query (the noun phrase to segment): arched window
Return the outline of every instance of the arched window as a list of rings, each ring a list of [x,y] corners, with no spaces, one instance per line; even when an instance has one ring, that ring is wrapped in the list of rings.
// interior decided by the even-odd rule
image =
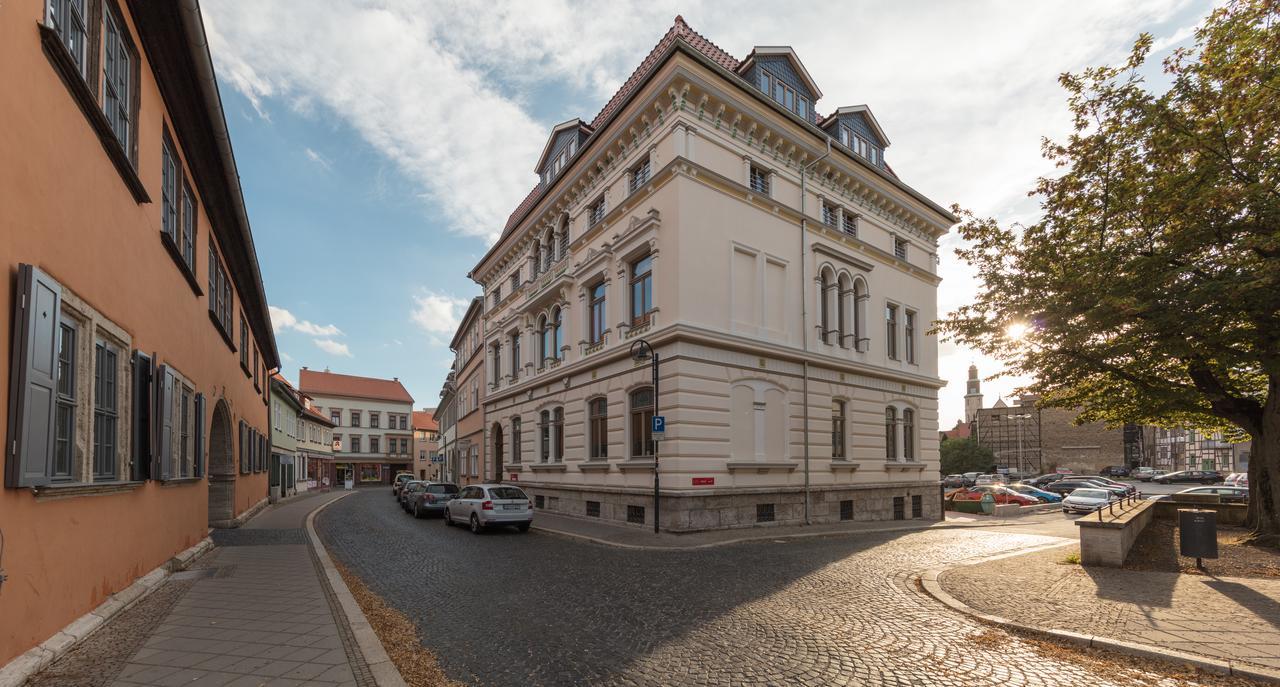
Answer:
[[[832,458],[835,460],[842,460],[847,458],[845,442],[845,411],[846,405],[844,400],[834,400],[832,404]]]
[[[867,339],[865,325],[865,305],[869,295],[865,281],[860,278],[854,280],[853,291],[853,329],[855,349],[863,352],[867,351],[867,344],[862,340]]]
[[[545,367],[547,359],[551,356],[552,341],[551,340],[552,333],[545,315],[539,317],[538,323],[539,341],[539,356],[538,365],[539,369]]]
[[[543,259],[543,250],[541,241],[536,241],[535,244],[533,258],[534,256],[532,273],[534,278],[540,273]]]
[[[903,460],[910,461],[914,460],[914,432],[915,428],[914,415],[914,410],[910,408],[904,408],[902,412],[903,452]]]
[[[896,460],[898,456],[897,445],[897,409],[891,406],[885,409],[885,427],[886,449],[886,460]]]
[[[603,334],[607,327],[606,320],[606,304],[607,286],[603,281],[591,288],[589,306],[589,342],[593,344],[600,343],[603,339]]]
[[[551,327],[553,332],[551,339],[553,348],[551,352],[551,358],[562,359],[563,335],[563,313],[561,308],[557,307],[553,310]]]
[[[539,413],[539,460],[544,463],[550,461],[551,451],[551,428],[550,411],[544,410]]]
[[[630,406],[631,432],[631,458],[653,457],[655,445],[652,436],[652,419],[654,415],[654,402],[653,389],[649,387],[644,387],[632,391],[629,396]]]
[[[828,333],[831,329],[831,323],[830,310],[828,302],[828,294],[831,283],[828,271],[824,270],[820,274],[819,290],[818,295],[819,301],[820,323],[820,340],[824,343],[829,343],[828,337]]]
[[[543,269],[545,271],[549,270],[550,266],[555,259],[555,244],[551,232],[548,230],[543,239],[543,256],[544,260]]]
[[[521,462],[521,436],[522,422],[520,417],[518,416],[512,418],[511,441],[511,462],[517,464]]]
[[[562,462],[564,457],[564,413],[562,407],[557,407],[552,412],[553,436],[552,449],[554,462]]]
[[[843,347],[847,345],[851,333],[848,320],[850,313],[849,305],[850,289],[848,275],[840,274],[837,283],[837,316],[838,344]]]
[[[608,439],[607,434],[607,399],[603,397],[597,397],[588,402],[589,459],[603,459],[607,458]]]
[[[569,218],[566,214],[562,216],[560,224],[559,247],[559,254],[562,258],[568,255],[569,249],[570,233]]]

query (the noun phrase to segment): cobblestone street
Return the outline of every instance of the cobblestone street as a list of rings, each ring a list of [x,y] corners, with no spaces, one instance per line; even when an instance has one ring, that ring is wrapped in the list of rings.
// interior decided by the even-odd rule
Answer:
[[[415,520],[400,511],[387,490],[377,489],[342,500],[321,513],[316,525],[330,552],[411,619],[452,678],[483,685],[640,684],[1128,685],[1144,677],[1119,661],[1113,669],[1097,672],[1038,653],[1033,645],[1014,639],[974,642],[987,628],[947,609],[915,588],[912,575],[926,568],[1058,540],[1049,537],[967,529],[753,542],[688,552],[659,552],[616,549],[542,533],[491,532],[479,537],[436,520]]]

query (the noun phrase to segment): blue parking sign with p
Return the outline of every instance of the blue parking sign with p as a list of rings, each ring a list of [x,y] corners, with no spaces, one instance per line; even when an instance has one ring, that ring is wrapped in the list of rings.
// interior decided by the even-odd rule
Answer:
[[[652,417],[652,424],[651,431],[655,434],[660,434],[665,432],[665,416],[656,415]]]

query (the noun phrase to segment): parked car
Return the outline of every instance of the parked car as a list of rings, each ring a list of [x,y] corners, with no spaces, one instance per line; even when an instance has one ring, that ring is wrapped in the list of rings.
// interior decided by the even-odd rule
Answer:
[[[1175,497],[1185,494],[1202,495],[1218,495],[1222,503],[1249,503],[1249,490],[1243,487],[1229,486],[1200,486],[1182,490],[1171,495],[1164,495],[1156,498],[1163,499],[1176,499]]]
[[[1182,470],[1184,471],[1171,472],[1161,476],[1153,478],[1154,482],[1163,484],[1188,483],[1215,484],[1223,481],[1222,475],[1216,471],[1198,470]]]
[[[1163,470],[1156,469],[1149,473],[1148,473],[1141,479],[1148,482],[1153,481],[1157,478],[1167,474],[1167,471]]]
[[[1131,474],[1131,470],[1126,466],[1120,465],[1106,466],[1100,471],[1100,475],[1108,477],[1129,477]]]
[[[522,532],[527,532],[532,523],[533,511],[530,500],[522,490],[513,486],[497,484],[466,485],[455,497],[446,503],[444,513],[445,525],[450,526],[456,523],[467,523],[473,533],[479,534],[487,528],[497,526],[515,526]]]
[[[401,508],[408,514],[408,505],[405,500],[410,494],[410,490],[416,489],[421,485],[425,483],[420,480],[409,480],[403,483],[404,485],[396,496],[396,503],[401,504]]]
[[[1073,513],[1090,513],[1117,499],[1114,493],[1103,489],[1087,488],[1080,488],[1074,490],[1062,500],[1062,512]]]
[[[969,486],[965,477],[961,474],[952,474],[946,476],[942,481],[944,488],[959,488]]]
[[[392,484],[392,495],[398,498],[399,494],[405,483],[413,479],[414,477],[412,473],[406,472],[400,472],[395,475]]]
[[[1141,481],[1149,481],[1155,469],[1147,466],[1141,466],[1133,469],[1130,474],[1131,478]]]
[[[417,519],[429,514],[443,514],[446,503],[459,493],[457,484],[441,482],[425,482],[422,489],[414,493],[409,499],[409,510]]]
[[[980,474],[975,480],[974,484],[978,486],[987,485],[1003,484],[1004,480],[999,474]]]
[[[1062,479],[1067,476],[1060,473],[1049,473],[1022,481],[1023,484],[1027,484],[1036,488],[1045,489],[1048,484]]]
[[[1041,502],[1050,503],[1057,503],[1062,500],[1062,496],[1049,491],[1044,490],[1022,483],[1007,485],[1007,488],[1024,495],[1039,499]]]
[[[958,490],[953,493],[952,499],[963,501],[980,501],[985,494],[990,494],[998,505],[1014,504],[1019,505],[1035,505],[1041,502],[1034,497],[1021,494],[1001,485],[980,485]]]
[[[1243,487],[1247,488],[1249,484],[1248,475],[1247,473],[1231,473],[1224,479],[1224,485]]]
[[[1046,486],[1045,490],[1065,496],[1078,489],[1103,489],[1119,497],[1126,495],[1127,491],[1123,488],[1083,478],[1072,476],[1072,477],[1054,481]]]
[[[977,472],[968,472],[963,474],[964,479],[965,477],[966,482],[966,486],[972,486],[976,483],[977,477],[983,473]]]
[[[1137,491],[1137,487],[1132,484],[1121,482],[1101,476],[1082,476],[1081,479],[1084,479],[1099,482],[1124,489],[1127,494],[1135,494]]]

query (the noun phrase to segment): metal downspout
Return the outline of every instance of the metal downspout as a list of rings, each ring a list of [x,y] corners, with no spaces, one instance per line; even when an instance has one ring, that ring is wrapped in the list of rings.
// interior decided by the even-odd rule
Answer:
[[[807,273],[807,254],[808,250],[807,231],[807,177],[811,169],[830,155],[832,138],[826,136],[826,153],[801,169],[801,197],[800,201],[801,221],[801,265],[802,287],[802,341],[804,356],[802,364],[803,422],[802,428],[804,439],[804,524],[811,525],[810,437],[809,432],[809,363],[807,355],[809,350],[807,307],[807,296],[803,293],[809,288]]]

